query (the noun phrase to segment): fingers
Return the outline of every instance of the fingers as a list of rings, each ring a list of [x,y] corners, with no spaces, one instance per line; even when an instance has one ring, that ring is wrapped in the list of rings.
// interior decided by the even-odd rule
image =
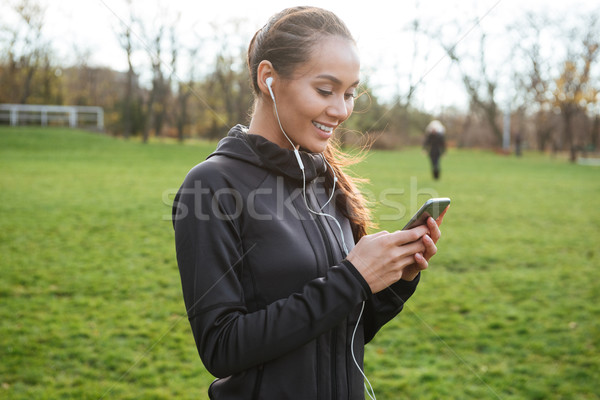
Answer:
[[[422,254],[422,255],[427,261],[431,259],[437,252],[437,248],[435,243],[433,239],[428,235],[424,235],[422,241],[425,248],[425,250]]]
[[[380,231],[370,235],[367,235],[373,238],[375,238],[389,234],[389,232],[384,230],[385,231]]]
[[[384,288],[397,281],[402,277],[403,271],[406,267],[416,263],[414,259],[416,253],[426,253],[428,249],[423,241],[418,238],[414,241],[400,245],[389,241],[388,236],[381,239],[386,241],[384,245],[381,241],[376,247],[378,255],[376,264],[372,264],[364,263],[368,266],[364,270],[366,275],[363,275],[372,289]],[[427,263],[425,260],[425,266],[418,266],[418,270],[426,268]],[[357,261],[362,261],[358,256]]]
[[[427,251],[424,241],[418,239],[417,241],[402,245],[403,246],[396,246],[394,249],[393,257],[392,261],[401,267],[405,266],[413,262],[412,257],[417,253],[423,253]],[[407,264],[404,261],[405,257],[411,259],[409,263]]]
[[[355,247],[350,251],[347,258],[364,277],[374,294],[378,292],[401,278],[411,280],[422,270],[427,269],[429,260],[437,251],[436,243],[441,235],[437,222],[432,217],[425,224],[412,229],[389,233],[384,230],[361,238]]]
[[[450,206],[447,206],[446,208],[440,215],[436,220],[437,225],[440,226],[442,224],[443,220],[444,217]]]
[[[427,268],[428,266],[428,261],[423,254],[419,253],[416,253],[414,256],[414,261],[420,270],[423,270]]]
[[[414,228],[407,230],[402,230],[391,233],[388,237],[390,244],[395,246],[399,246],[417,241],[424,235],[429,231],[429,227],[425,225],[421,225]]]
[[[438,225],[437,221],[430,217],[427,221],[427,225],[429,228],[429,235],[435,244],[437,242],[441,236],[441,232]]]

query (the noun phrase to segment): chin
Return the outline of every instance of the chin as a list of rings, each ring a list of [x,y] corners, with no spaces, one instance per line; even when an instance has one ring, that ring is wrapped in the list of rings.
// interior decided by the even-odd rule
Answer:
[[[325,142],[312,143],[308,144],[305,148],[307,150],[312,153],[323,153],[326,149],[329,142],[330,141],[323,141]]]

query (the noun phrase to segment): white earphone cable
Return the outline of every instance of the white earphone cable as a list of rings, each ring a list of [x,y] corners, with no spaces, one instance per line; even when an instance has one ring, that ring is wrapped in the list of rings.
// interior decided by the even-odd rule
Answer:
[[[285,137],[291,145],[293,150],[297,151],[296,147],[286,133],[281,124],[280,119],[278,113],[277,105],[273,95],[272,95],[275,112],[278,123],[281,130]],[[304,166],[302,164],[301,169],[304,170]],[[271,90],[270,85],[269,88]]]
[[[353,331],[351,342],[351,352],[354,362],[356,366],[359,370],[363,377],[366,383],[364,383],[365,389],[367,393],[372,400],[376,400],[374,390],[368,378],[359,365],[356,359],[354,352],[354,340],[356,332],[364,310],[365,304],[363,300],[360,313],[356,324]],[[367,386],[368,383],[368,388]]]
[[[323,160],[328,167],[332,172],[333,176],[333,183],[330,197],[329,198],[323,205],[320,209],[321,211],[330,203],[334,196],[335,191],[335,187],[337,183],[338,179],[335,173],[335,171],[331,166],[322,153],[321,155]]]
[[[285,137],[291,145],[294,152],[303,176],[303,197],[306,208],[310,213],[332,219],[337,226],[340,232],[340,237],[344,253],[344,257],[348,255],[349,252],[346,245],[342,228],[338,220],[332,215],[322,212],[321,211],[330,203],[333,198],[337,181],[335,171],[322,154],[322,157],[327,166],[331,169],[333,176],[333,183],[330,197],[324,205],[317,211],[312,210],[308,205],[306,193],[306,177],[303,163],[300,157],[298,150],[286,133],[282,126],[279,116],[277,106],[274,95],[271,88],[270,82],[266,82],[268,87],[273,101],[276,118],[280,128]],[[376,400],[374,390],[370,382],[358,362],[354,353],[354,345],[355,335],[362,317],[365,305],[365,301],[363,301],[360,313],[352,334],[350,346],[351,346],[351,352],[354,363],[363,377],[365,382],[364,385],[366,391],[371,400]]]

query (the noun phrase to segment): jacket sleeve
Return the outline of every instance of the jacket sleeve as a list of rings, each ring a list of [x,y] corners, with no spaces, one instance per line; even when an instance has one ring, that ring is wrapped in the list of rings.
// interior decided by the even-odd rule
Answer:
[[[382,291],[372,296],[370,300],[366,302],[365,310],[364,325],[365,343],[370,342],[381,327],[392,319],[403,310],[404,304],[412,295],[415,291],[420,279],[420,273],[411,281],[400,280]]]
[[[200,175],[192,170],[184,182],[174,201],[173,214],[177,259],[181,277],[184,300],[198,352],[207,370],[216,377],[226,377],[274,359],[300,347],[337,325],[361,302],[369,296],[362,282],[343,264],[331,267],[325,277],[309,281],[299,292],[270,304],[260,310],[249,312],[244,302],[244,294],[239,277],[244,266],[244,257],[253,247],[243,248],[240,233],[240,218],[230,217],[238,215],[239,200],[233,192],[229,196],[223,188],[227,185],[220,181],[204,187]]]

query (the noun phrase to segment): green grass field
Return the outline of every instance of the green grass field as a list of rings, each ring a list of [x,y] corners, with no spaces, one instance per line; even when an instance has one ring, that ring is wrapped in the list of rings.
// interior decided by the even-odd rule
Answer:
[[[600,168],[572,165],[561,159],[530,153],[519,159],[481,151],[451,150],[442,161],[442,180],[431,180],[427,160],[418,148],[397,152],[373,152],[353,170],[372,181],[364,190],[376,204],[376,218],[381,229],[398,230],[425,198],[434,195],[451,197],[453,202],[445,222],[438,252],[403,314],[387,325],[367,348],[365,368],[379,399],[600,399]],[[169,213],[171,200],[187,171],[214,149],[215,144],[138,143],[72,130],[0,127],[0,399],[203,399],[211,379],[197,355],[183,305]]]

